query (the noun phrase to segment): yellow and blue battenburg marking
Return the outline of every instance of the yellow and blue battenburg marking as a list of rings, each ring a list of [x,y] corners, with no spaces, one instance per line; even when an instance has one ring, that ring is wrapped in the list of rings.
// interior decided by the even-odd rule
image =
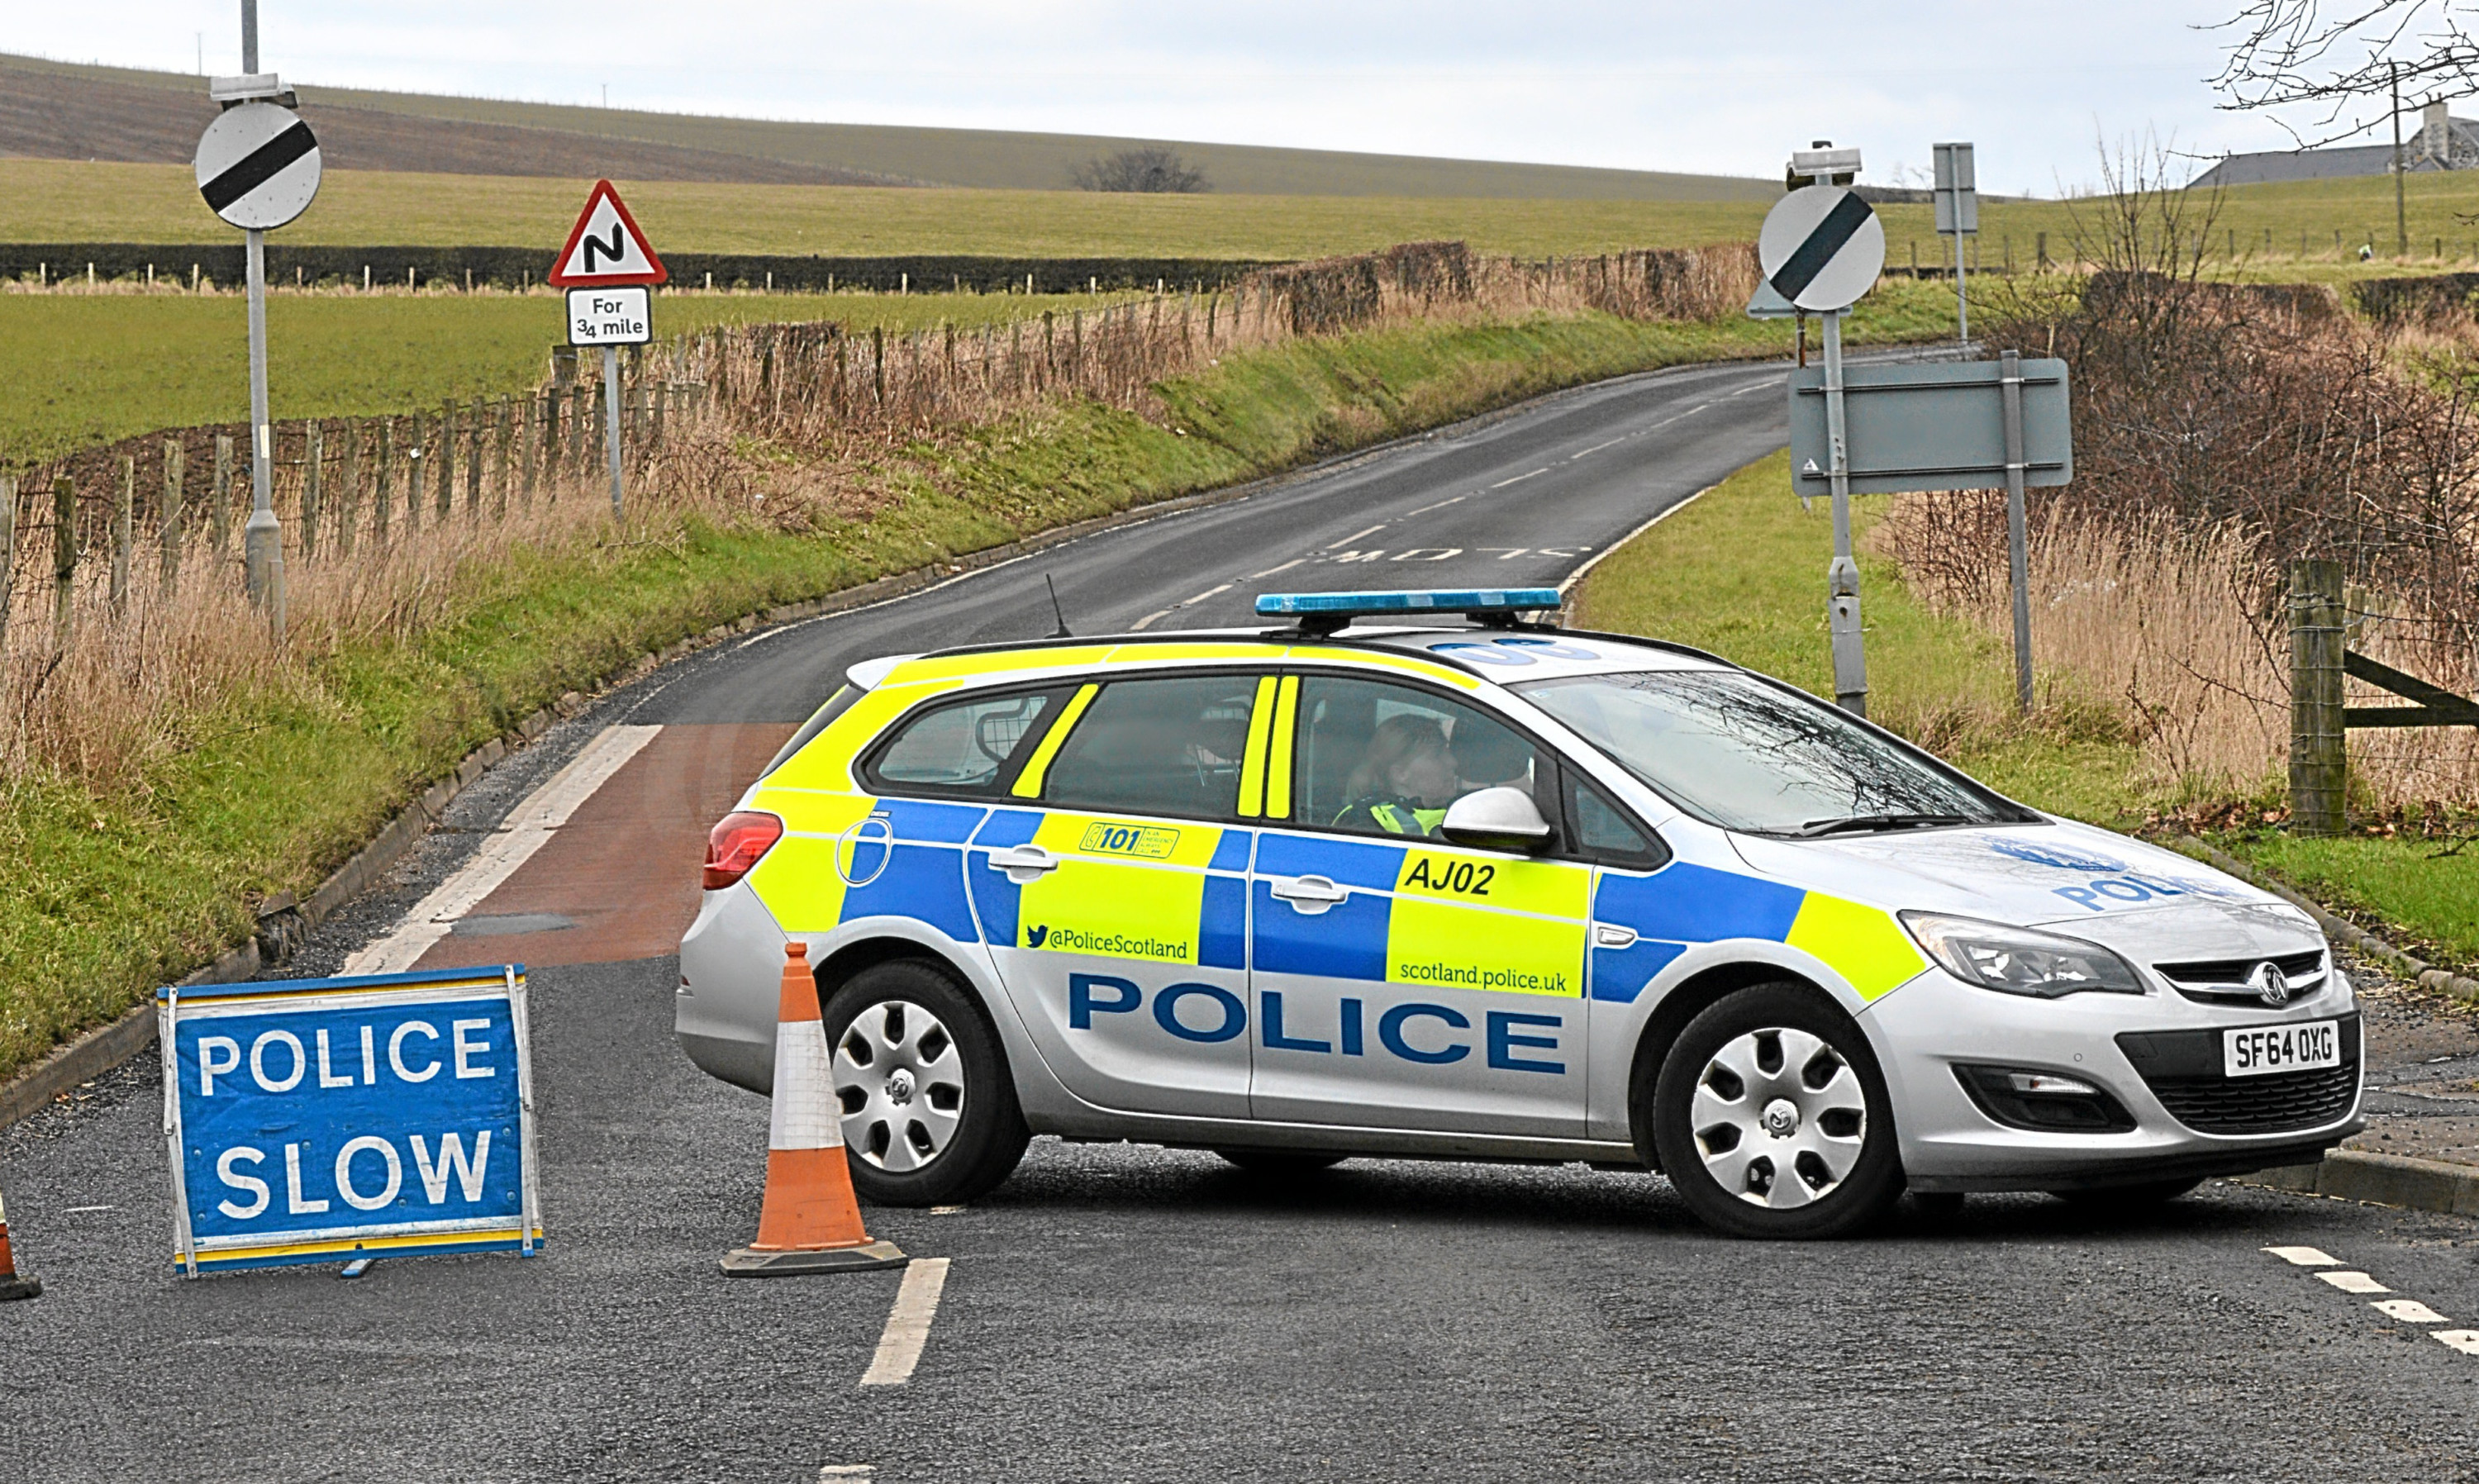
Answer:
[[[158,990],[158,1013],[166,1073],[166,1125],[175,1187],[176,1262],[189,1272],[408,1255],[509,1250],[530,1255],[544,1242],[536,1189],[524,969],[511,966]]]

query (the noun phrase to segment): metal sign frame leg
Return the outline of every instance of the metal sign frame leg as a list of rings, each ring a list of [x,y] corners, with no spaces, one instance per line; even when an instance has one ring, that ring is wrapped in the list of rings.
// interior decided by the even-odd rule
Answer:
[[[1858,574],[1853,553],[1850,500],[1841,338],[1842,310],[1821,314],[1826,403],[1828,428],[1830,491],[1834,554],[1828,573],[1828,617],[1837,705],[1858,716],[1865,717],[1867,686]]]
[[[612,513],[616,521],[624,517],[621,386],[616,346],[606,345],[602,349],[602,363],[605,397],[607,456],[609,468]]]
[[[2002,352],[2000,375],[2004,412],[2010,579],[2018,709],[2029,712],[2034,703],[2028,575],[2028,547],[2023,388],[2019,352],[2010,349]]]
[[[245,236],[249,394],[251,402],[252,512],[244,526],[245,581],[250,600],[266,613],[272,632],[280,639],[286,630],[285,573],[280,521],[273,510],[271,496],[272,454],[268,384],[268,344],[266,311],[265,232],[252,228]]]

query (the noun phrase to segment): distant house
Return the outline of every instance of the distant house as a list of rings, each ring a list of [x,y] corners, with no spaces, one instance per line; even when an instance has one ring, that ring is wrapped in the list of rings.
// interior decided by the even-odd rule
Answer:
[[[2393,147],[2390,143],[2228,155],[2194,180],[2193,185],[2208,187],[2232,186],[2389,174],[2392,166]],[[2444,102],[2434,102],[2424,107],[2418,131],[2402,141],[2403,166],[2409,172],[2479,168],[2479,122],[2450,117]]]

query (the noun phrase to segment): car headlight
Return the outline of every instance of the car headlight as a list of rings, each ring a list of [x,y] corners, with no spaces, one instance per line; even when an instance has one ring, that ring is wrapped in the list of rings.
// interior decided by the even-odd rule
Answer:
[[[1964,982],[2004,992],[2050,999],[2080,992],[2144,993],[2144,986],[2134,969],[2120,957],[2097,943],[2030,929],[1928,912],[1904,911],[1899,916],[1918,943],[1948,973]]]

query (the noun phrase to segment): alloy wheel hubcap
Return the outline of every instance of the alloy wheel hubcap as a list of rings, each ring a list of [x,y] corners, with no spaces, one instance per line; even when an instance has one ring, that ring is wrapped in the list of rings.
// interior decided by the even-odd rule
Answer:
[[[1768,1028],[1739,1036],[1718,1050],[1699,1076],[1690,1108],[1691,1126],[1705,1170],[1725,1190],[1751,1204],[1776,1210],[1799,1208],[1828,1196],[1853,1170],[1866,1141],[1866,1111],[1863,1091],[1853,1070],[1827,1042],[1809,1033],[1790,1028]]]
[[[832,1076],[848,1154],[893,1174],[918,1170],[936,1159],[950,1145],[960,1123],[964,1093],[960,1055],[947,1027],[926,1009],[907,1001],[884,1001],[866,1007],[843,1032],[832,1052]]]

